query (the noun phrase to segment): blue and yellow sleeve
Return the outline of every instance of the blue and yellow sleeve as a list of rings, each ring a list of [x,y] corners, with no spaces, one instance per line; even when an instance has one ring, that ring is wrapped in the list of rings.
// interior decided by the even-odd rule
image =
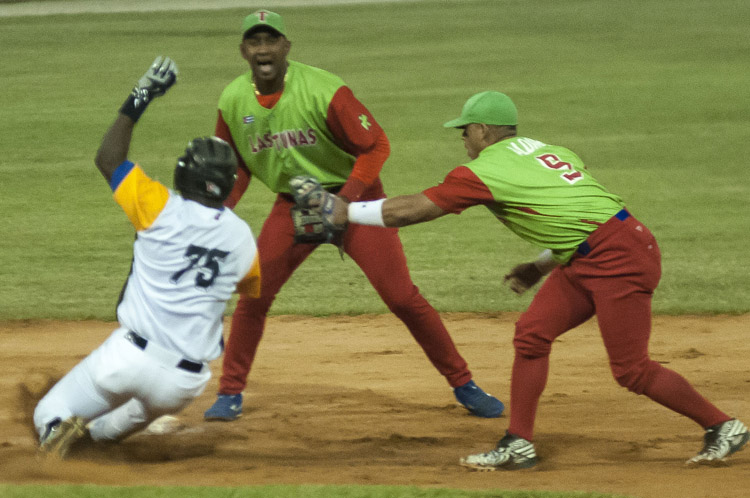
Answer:
[[[110,181],[110,186],[113,191],[115,200],[122,208],[137,231],[145,230],[150,227],[164,208],[169,198],[169,191],[165,186],[147,176],[143,170],[138,165],[126,160],[115,170]]]

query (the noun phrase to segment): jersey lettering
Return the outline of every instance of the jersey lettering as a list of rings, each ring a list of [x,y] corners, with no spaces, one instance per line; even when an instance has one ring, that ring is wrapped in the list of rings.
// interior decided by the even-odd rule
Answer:
[[[508,149],[519,155],[524,156],[529,155],[540,148],[547,145],[539,141],[527,138],[520,138],[508,146]]]
[[[183,257],[188,260],[188,266],[174,273],[170,279],[171,283],[177,283],[184,274],[198,265],[195,282],[197,287],[206,288],[211,286],[220,272],[219,260],[223,260],[229,253],[218,249],[209,249],[190,244]]]
[[[545,167],[554,170],[567,170],[570,172],[564,172],[559,176],[572,185],[583,178],[583,174],[579,171],[575,171],[570,163],[561,160],[557,155],[549,153],[534,157],[538,161]]]
[[[278,150],[307,146],[314,146],[317,142],[317,136],[314,129],[309,128],[306,130],[287,130],[277,133],[272,133],[268,132],[262,135],[248,136],[248,141],[250,149],[253,154],[260,152],[266,149],[274,148]]]

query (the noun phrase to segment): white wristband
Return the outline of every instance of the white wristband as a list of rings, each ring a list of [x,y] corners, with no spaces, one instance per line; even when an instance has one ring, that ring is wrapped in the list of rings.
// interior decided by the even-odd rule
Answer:
[[[358,224],[384,227],[386,226],[383,219],[382,210],[382,206],[386,199],[379,199],[374,201],[354,202],[350,203],[348,207],[348,216],[349,222]]]
[[[552,257],[552,252],[550,249],[546,249],[540,254],[534,264],[541,273],[545,275],[554,269],[558,264]]]

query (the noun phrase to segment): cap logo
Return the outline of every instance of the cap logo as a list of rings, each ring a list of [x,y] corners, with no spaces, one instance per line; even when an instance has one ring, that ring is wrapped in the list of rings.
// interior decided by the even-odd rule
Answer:
[[[367,115],[363,114],[359,116],[359,118],[362,126],[365,130],[369,130],[371,124],[368,119]]]
[[[261,22],[265,22],[266,20],[267,11],[258,11],[258,17]]]

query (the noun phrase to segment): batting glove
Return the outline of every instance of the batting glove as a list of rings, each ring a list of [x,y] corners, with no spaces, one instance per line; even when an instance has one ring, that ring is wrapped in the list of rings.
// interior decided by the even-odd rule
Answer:
[[[150,102],[155,98],[164,94],[177,81],[178,69],[176,63],[168,57],[158,56],[151,65],[144,75],[140,78],[120,110],[124,114],[128,116],[136,123]]]

